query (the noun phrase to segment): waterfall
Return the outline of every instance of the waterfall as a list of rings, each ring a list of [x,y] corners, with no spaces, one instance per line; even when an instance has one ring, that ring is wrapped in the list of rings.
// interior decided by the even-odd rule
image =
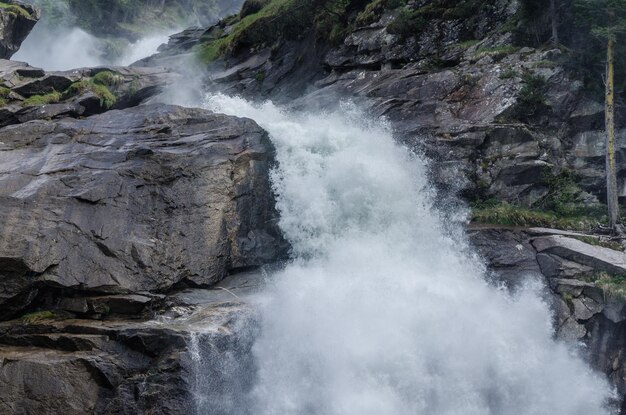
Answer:
[[[344,103],[336,112],[287,112],[270,103],[254,105],[242,99],[214,94],[208,97],[204,107],[228,114],[252,118],[268,131],[277,151],[278,166],[272,173],[281,227],[293,248],[293,260],[274,277],[261,310],[261,329],[253,347],[256,375],[247,406],[248,414],[303,415],[522,415],[538,414],[589,415],[612,413],[605,407],[613,392],[602,375],[594,373],[571,348],[554,340],[550,312],[539,293],[541,287],[531,283],[513,296],[484,282],[485,267],[469,247],[461,228],[445,222],[433,206],[436,195],[428,181],[426,161],[394,142],[389,128],[379,121],[371,121],[355,107]]]

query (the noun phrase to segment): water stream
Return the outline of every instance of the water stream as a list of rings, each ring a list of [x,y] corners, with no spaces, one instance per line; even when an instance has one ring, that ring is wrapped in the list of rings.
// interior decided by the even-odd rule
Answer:
[[[469,248],[461,227],[442,223],[441,214],[432,207],[436,195],[427,179],[426,162],[395,143],[385,123],[371,120],[347,103],[336,111],[289,113],[269,103],[253,105],[243,99],[214,95],[207,98],[204,107],[233,115],[251,117],[268,131],[277,150],[278,167],[271,173],[281,215],[280,226],[293,247],[293,261],[274,277],[274,283],[267,289],[268,301],[261,307],[261,332],[253,348],[257,376],[249,398],[248,409],[251,414],[296,415],[519,415],[544,414],[591,415],[612,413],[604,406],[612,394],[603,376],[592,372],[571,348],[554,340],[550,312],[539,294],[540,286],[531,284],[513,296],[484,282],[484,266]]]

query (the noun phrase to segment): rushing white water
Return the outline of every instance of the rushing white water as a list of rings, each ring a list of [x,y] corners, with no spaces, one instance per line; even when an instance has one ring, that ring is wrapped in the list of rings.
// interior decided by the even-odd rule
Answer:
[[[158,33],[144,37],[136,42],[132,43],[122,56],[115,63],[121,66],[127,66],[139,60],[157,53],[159,46],[168,42],[169,36],[173,33],[180,31],[172,29],[167,31],[166,33]]]
[[[464,239],[444,233],[440,217],[434,208],[424,162],[396,144],[386,126],[370,122],[350,105],[330,113],[286,113],[270,103],[256,106],[243,100],[220,95],[208,97],[205,107],[229,114],[253,118],[269,132],[276,147],[279,166],[272,174],[284,233],[293,246],[293,261],[276,278],[268,293],[270,300],[263,308],[262,330],[254,348],[259,375],[252,393],[250,413],[284,415],[411,415],[538,414],[591,415],[611,413],[604,407],[612,392],[603,377],[591,371],[572,350],[554,340],[549,309],[533,288],[524,289],[514,297],[485,283],[483,266],[470,252]]]

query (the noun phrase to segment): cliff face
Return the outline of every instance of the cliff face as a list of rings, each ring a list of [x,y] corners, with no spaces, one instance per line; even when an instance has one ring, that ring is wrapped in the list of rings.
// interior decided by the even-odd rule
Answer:
[[[9,59],[19,48],[22,43],[40,18],[40,10],[28,4],[15,0],[0,2],[0,59]]]
[[[346,12],[350,23],[330,41],[314,27],[304,35],[296,36],[281,33],[276,41],[266,40],[250,50],[245,42],[263,28],[261,23],[224,22],[207,30],[196,46],[200,54],[207,59],[207,51],[217,49],[217,54],[209,56],[208,77],[216,88],[255,97],[263,96],[281,100],[300,97],[297,105],[334,102],[336,96],[349,97],[369,107],[374,115],[383,115],[392,121],[398,136],[410,146],[426,153],[434,162],[433,177],[436,183],[476,201],[495,199],[526,206],[544,207],[547,196],[556,190],[554,182],[565,173],[576,172],[576,183],[580,188],[577,202],[597,203],[604,198],[603,169],[603,108],[601,102],[588,93],[582,80],[565,67],[570,56],[548,44],[538,47],[525,46],[520,39],[521,12],[518,2],[502,0],[480,6],[471,12],[450,6],[437,13],[425,11],[432,5],[441,2],[412,2],[399,7],[393,2],[375,2],[364,8]],[[626,146],[624,130],[619,128],[620,156]],[[621,190],[626,170],[618,173]],[[407,16],[421,16],[419,22],[408,20]],[[241,34],[218,37],[221,32]]]

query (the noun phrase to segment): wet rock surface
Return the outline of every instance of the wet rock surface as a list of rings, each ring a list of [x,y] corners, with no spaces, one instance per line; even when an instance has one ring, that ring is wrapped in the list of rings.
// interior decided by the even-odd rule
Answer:
[[[469,230],[470,239],[486,261],[495,281],[504,282],[510,289],[517,290],[530,280],[545,285],[548,293],[547,299],[554,313],[554,325],[558,339],[575,344],[581,342],[587,346],[582,353],[592,364],[594,368],[607,374],[622,395],[626,392],[625,374],[626,368],[624,340],[626,335],[626,300],[620,286],[619,266],[626,258],[624,250],[601,246],[606,238],[578,233],[540,228],[521,229],[475,226]],[[511,274],[517,278],[511,279]]]
[[[145,321],[126,321],[50,320],[33,323],[14,321],[0,323],[0,413],[25,414],[127,414],[150,413],[187,414],[204,413],[198,406],[198,394],[209,393],[207,379],[215,383],[246,388],[246,383],[237,383],[235,379],[247,379],[241,372],[251,372],[248,359],[252,336],[247,327],[251,327],[253,316],[247,306],[231,301],[205,308],[177,308],[182,315],[175,318],[163,317]],[[229,359],[237,359],[229,371],[223,371],[215,362],[225,362]],[[201,338],[203,345],[215,345],[211,347],[199,346],[195,339]],[[223,391],[222,399],[228,395],[229,391]],[[202,366],[203,373],[196,372]]]
[[[282,243],[276,227],[268,171],[273,159],[273,149],[265,133],[253,121],[213,114],[205,110],[159,105],[147,105],[121,111],[111,111],[81,120],[32,121],[0,130],[0,183],[0,218],[4,225],[0,231],[0,276],[4,282],[0,298],[3,318],[10,317],[36,300],[38,292],[46,292],[46,287],[93,295],[167,291],[181,284],[210,286],[233,271],[273,261],[280,255]]]

